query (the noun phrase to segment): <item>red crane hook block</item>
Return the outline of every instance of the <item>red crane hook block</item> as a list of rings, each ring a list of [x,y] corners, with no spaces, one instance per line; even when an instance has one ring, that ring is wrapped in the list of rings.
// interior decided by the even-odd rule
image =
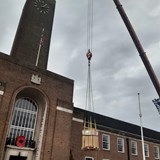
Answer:
[[[89,50],[91,49],[89,49],[86,55],[89,61],[91,60],[92,56],[92,52]]]

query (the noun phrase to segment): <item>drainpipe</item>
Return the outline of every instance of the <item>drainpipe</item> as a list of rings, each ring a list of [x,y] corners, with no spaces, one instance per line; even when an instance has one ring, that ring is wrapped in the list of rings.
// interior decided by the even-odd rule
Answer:
[[[127,159],[130,160],[130,151],[129,138],[126,138],[127,148]]]

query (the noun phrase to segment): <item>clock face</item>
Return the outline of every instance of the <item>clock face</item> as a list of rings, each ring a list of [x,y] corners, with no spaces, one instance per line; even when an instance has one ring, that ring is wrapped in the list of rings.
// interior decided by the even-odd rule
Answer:
[[[47,3],[43,0],[35,0],[34,5],[40,13],[44,13],[45,14],[49,12],[49,7]]]

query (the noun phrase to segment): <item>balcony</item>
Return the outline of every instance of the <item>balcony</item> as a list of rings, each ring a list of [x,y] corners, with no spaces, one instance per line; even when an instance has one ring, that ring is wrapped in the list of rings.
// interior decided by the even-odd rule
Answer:
[[[18,146],[16,144],[17,138],[13,138],[7,137],[6,141],[6,145]],[[26,140],[24,146],[25,147],[31,148],[35,148],[35,141],[33,140]]]

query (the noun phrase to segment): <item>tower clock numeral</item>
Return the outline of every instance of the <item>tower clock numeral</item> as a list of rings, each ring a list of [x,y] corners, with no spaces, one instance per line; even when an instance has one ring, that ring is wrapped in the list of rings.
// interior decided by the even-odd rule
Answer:
[[[34,5],[40,13],[44,13],[45,14],[49,12],[49,7],[47,3],[43,0],[35,0]]]

